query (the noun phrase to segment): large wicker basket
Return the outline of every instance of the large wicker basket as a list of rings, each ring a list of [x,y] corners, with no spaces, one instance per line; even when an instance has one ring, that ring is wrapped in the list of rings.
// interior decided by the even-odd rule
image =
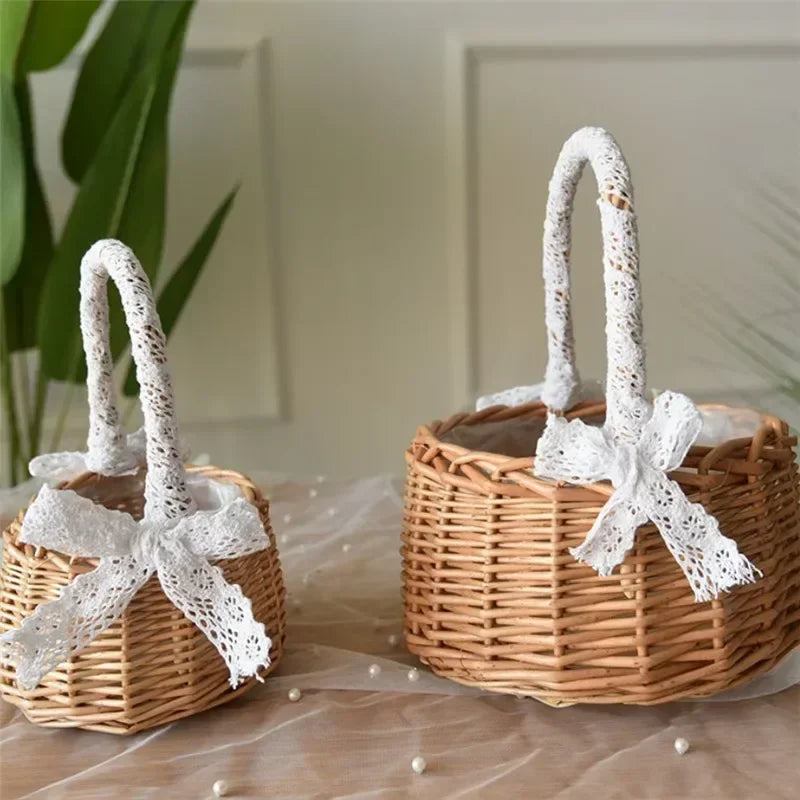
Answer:
[[[534,450],[554,403],[535,402],[511,407],[494,405],[474,413],[458,414],[419,429],[408,452],[403,544],[406,645],[439,675],[488,690],[535,697],[555,705],[583,702],[651,704],[692,697],[704,697],[737,686],[770,669],[800,642],[800,491],[793,447],[798,443],[781,420],[764,415],[754,434],[709,446],[691,446],[680,468],[669,473],[689,498],[716,516],[721,530],[764,573],[762,578],[705,602],[697,602],[685,575],[652,523],[638,528],[634,546],[616,572],[603,577],[568,552],[582,543],[614,489],[606,480],[583,486],[536,477]],[[521,426],[531,435],[526,453],[483,452],[472,447],[477,430]],[[632,196],[618,162],[613,186],[601,180],[603,164],[593,160],[602,199],[632,211]],[[581,402],[564,414],[595,425],[607,423],[607,404]],[[571,193],[590,153],[569,154]],[[550,330],[550,358],[571,350]],[[571,194],[558,217],[568,225]],[[643,389],[644,375],[633,376],[633,389]],[[562,301],[569,298],[568,285],[560,287]],[[606,274],[616,266],[606,255]],[[609,323],[610,332],[625,327]],[[568,247],[560,250],[566,265]]]
[[[77,634],[88,618],[72,617],[60,637],[89,644],[73,646],[69,659],[42,676],[35,688],[22,688],[17,662],[7,657],[0,671],[0,692],[5,700],[19,707],[32,722],[53,727],[76,727],[127,735],[225,703],[256,685],[255,667],[245,667],[250,678],[232,688],[238,680],[225,662],[231,655],[227,642],[238,642],[231,628],[212,630],[217,646],[209,639],[209,619],[230,620],[247,605],[254,625],[264,623],[259,646],[264,650],[260,678],[276,667],[283,651],[285,632],[285,590],[267,502],[253,483],[240,473],[211,467],[182,467],[162,331],[147,278],[134,255],[118,242],[107,241],[96,244],[83,260],[81,275],[81,317],[88,371],[90,429],[88,454],[51,454],[32,461],[59,465],[76,460],[89,467],[58,485],[55,496],[89,510],[101,506],[131,515],[101,517],[139,530],[134,520],[145,520],[144,535],[181,528],[195,541],[198,535],[214,537],[217,529],[226,537],[218,552],[236,553],[227,527],[232,508],[258,540],[238,557],[210,558],[223,572],[197,566],[203,551],[168,545],[181,558],[190,596],[200,612],[194,623],[167,596],[145,559],[145,547],[162,547],[155,541],[135,544],[130,556],[102,559],[71,555],[24,542],[23,522],[33,517],[29,505],[3,533],[3,561],[0,576],[0,633],[17,630],[39,607],[44,612],[62,600],[62,591],[83,575],[123,569],[122,581],[139,571],[143,585],[130,581],[128,591],[135,594],[117,618],[103,611],[102,625],[87,636]],[[145,418],[146,456],[132,446],[137,437],[124,437],[115,402],[108,337],[108,312],[105,288],[109,275],[118,285],[129,326]],[[119,552],[122,531],[103,527],[106,543],[97,555]],[[225,608],[210,607],[208,584],[224,596]],[[200,499],[203,492],[237,499],[228,505]],[[201,503],[220,512],[203,518],[192,516]],[[57,662],[42,643],[42,665]],[[68,529],[61,517],[51,517],[53,526]],[[38,616],[32,632],[47,632]],[[87,604],[103,592],[95,588]],[[90,541],[88,549],[103,543]]]

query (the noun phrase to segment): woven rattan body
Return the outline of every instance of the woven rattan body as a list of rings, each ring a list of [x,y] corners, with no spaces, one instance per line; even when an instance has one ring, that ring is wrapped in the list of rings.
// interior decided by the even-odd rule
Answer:
[[[227,666],[208,638],[167,599],[154,576],[138,593],[124,615],[81,652],[46,677],[34,691],[21,691],[16,684],[12,667],[4,667],[0,673],[0,691],[6,700],[21,708],[31,721],[51,727],[77,727],[127,735],[187,716],[231,700],[256,685],[253,678],[232,691]],[[76,558],[18,543],[23,513],[3,532],[4,552],[0,588],[0,633],[16,627],[41,604],[57,598],[61,587],[95,566],[96,561]],[[274,536],[270,527],[267,502],[252,482],[236,472],[209,467],[188,469],[220,482],[234,483],[259,510],[271,547],[253,554],[217,563],[230,583],[237,583],[251,600],[254,617],[263,624],[272,640],[271,665],[261,676],[275,669],[283,651],[285,622],[284,586]],[[132,493],[126,480],[88,474],[62,487],[101,497],[104,506],[124,510],[140,518],[143,505],[141,485]]]
[[[512,408],[494,407],[420,428],[406,456],[408,466],[403,539],[405,622],[407,647],[441,676],[493,691],[531,696],[556,704],[580,702],[654,704],[683,698],[708,696],[740,684],[771,668],[800,642],[800,493],[793,444],[785,423],[769,416],[753,438],[732,440],[714,448],[693,446],[680,470],[670,474],[690,497],[718,518],[722,530],[763,571],[763,578],[710,602],[696,603],[684,574],[652,524],[638,529],[635,546],[621,567],[607,578],[575,560],[568,550],[582,542],[613,489],[607,482],[583,487],[545,482],[533,476],[533,460],[475,451],[442,440],[452,429],[486,422],[546,417],[547,409],[540,403]],[[605,406],[583,403],[566,416],[587,418],[605,414]]]

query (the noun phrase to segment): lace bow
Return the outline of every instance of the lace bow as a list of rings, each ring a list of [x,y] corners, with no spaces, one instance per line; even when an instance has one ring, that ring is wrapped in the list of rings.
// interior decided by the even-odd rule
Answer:
[[[609,575],[633,546],[636,528],[650,520],[656,525],[666,545],[687,576],[697,601],[707,601],[736,585],[754,581],[761,573],[738,549],[734,541],[722,535],[717,520],[700,505],[689,501],[678,484],[667,477],[666,473],[679,467],[703,426],[699,412],[688,397],[674,392],[664,392],[655,400],[653,412],[636,444],[613,440],[608,430],[589,426],[579,419],[570,420],[550,414],[546,430],[538,443],[534,470],[536,476],[578,484],[588,484],[609,478],[615,490],[601,511],[582,545],[569,551],[578,559],[590,565],[602,575]]]
[[[107,509],[69,490],[55,490],[44,486],[25,514],[19,541],[72,555],[100,559],[98,566],[63,588],[58,598],[42,605],[17,628],[0,636],[0,660],[16,665],[18,683],[25,689],[34,689],[46,674],[88,644],[120,617],[138,590],[155,572],[168,599],[198,626],[219,651],[229,669],[231,686],[235,688],[244,677],[256,675],[259,667],[268,666],[271,642],[262,624],[253,619],[251,603],[239,586],[227,583],[220,568],[208,562],[243,556],[268,548],[269,542],[256,508],[241,496],[212,511],[199,511],[176,520],[135,520],[129,514]]]

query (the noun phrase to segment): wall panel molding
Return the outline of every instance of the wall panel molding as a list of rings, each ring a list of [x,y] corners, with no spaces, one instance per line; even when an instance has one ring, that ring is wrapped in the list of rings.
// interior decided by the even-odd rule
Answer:
[[[712,54],[714,58],[748,58],[768,56],[800,56],[800,7],[789,3],[738,3],[740,14],[715,21],[713,26],[702,22],[702,8],[697,8],[698,24],[692,24],[692,8],[683,5],[681,14],[665,18],[662,8],[649,8],[640,3],[636,22],[627,19],[628,10],[618,3],[608,3],[609,14],[603,25],[583,25],[577,15],[559,22],[544,19],[542,24],[521,29],[469,29],[448,31],[445,43],[446,162],[447,242],[450,303],[453,407],[472,407],[477,392],[480,367],[478,349],[480,326],[477,295],[477,245],[480,232],[476,193],[479,150],[477,139],[477,95],[480,66],[504,59],[537,59],[602,57],[631,59],[678,58]],[[743,391],[752,391],[752,386],[742,386]]]

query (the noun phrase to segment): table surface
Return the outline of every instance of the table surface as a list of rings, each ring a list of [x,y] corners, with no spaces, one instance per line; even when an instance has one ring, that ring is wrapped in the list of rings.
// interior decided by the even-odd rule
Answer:
[[[556,709],[532,701],[471,691],[423,672],[420,681],[408,682],[407,671],[416,661],[388,638],[400,632],[397,483],[384,478],[356,484],[290,483],[273,489],[273,522],[278,535],[289,591],[289,649],[274,677],[228,705],[128,738],[75,730],[46,729],[32,725],[13,707],[0,703],[0,799],[110,798],[115,793],[124,800],[211,798],[214,780],[227,780],[232,798],[563,798],[567,800],[657,800],[797,798],[800,773],[797,745],[800,719],[800,685],[769,696],[735,702],[692,702],[649,707],[579,706]],[[692,749],[683,757],[673,751],[675,737],[688,738]],[[419,754],[427,760],[426,773],[416,776],[409,764]],[[288,702],[287,690],[296,685],[304,691],[299,703]],[[369,677],[368,666],[380,664],[380,675]]]

